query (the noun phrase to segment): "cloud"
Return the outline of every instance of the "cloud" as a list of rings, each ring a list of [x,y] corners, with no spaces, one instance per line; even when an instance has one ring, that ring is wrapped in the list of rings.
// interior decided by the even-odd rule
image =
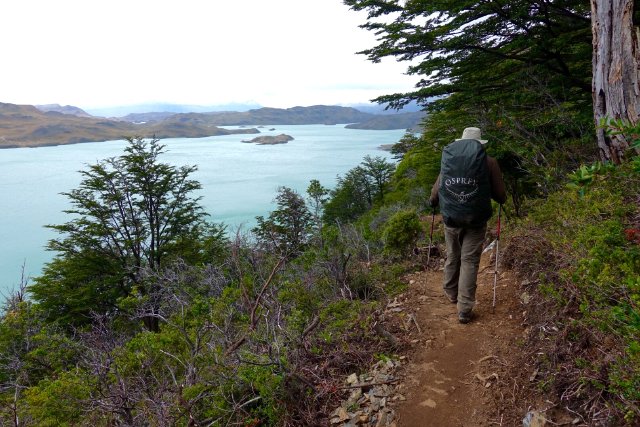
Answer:
[[[349,10],[340,0],[235,0],[231,2],[199,0],[168,1],[164,0],[94,0],[26,0],[17,2],[3,2],[0,6],[0,38],[14,41],[3,45],[3,66],[0,88],[2,102],[31,103],[57,103],[93,107],[158,101],[206,105],[252,101],[272,106],[308,105],[322,103],[364,102],[376,96],[411,89],[413,80],[403,75],[407,66],[390,61],[375,65],[356,53],[375,44],[373,35],[357,27],[364,22],[364,15]]]

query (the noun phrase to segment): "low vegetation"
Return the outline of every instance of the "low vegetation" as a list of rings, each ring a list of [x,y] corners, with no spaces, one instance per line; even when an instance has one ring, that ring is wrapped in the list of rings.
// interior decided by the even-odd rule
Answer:
[[[554,193],[544,200],[531,202],[529,216],[519,222],[505,251],[504,264],[517,270],[522,280],[522,292],[530,297],[526,321],[531,331],[525,346],[527,362],[540,370],[535,382],[541,390],[552,393],[562,402],[583,416],[589,425],[636,425],[640,420],[640,311],[640,173],[637,155],[632,162],[618,167],[597,163],[591,166],[583,166],[570,175],[567,188]]]

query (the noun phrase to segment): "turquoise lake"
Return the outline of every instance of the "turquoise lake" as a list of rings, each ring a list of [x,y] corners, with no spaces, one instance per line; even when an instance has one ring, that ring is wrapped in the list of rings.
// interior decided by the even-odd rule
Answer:
[[[274,208],[273,201],[278,187],[284,185],[304,193],[311,179],[318,179],[325,187],[334,188],[337,175],[343,174],[360,163],[365,155],[378,156],[390,159],[390,154],[380,149],[380,145],[396,143],[402,136],[405,130],[379,131],[347,129],[342,125],[329,126],[325,125],[284,126],[275,125],[259,129],[262,135],[275,135],[283,133],[293,136],[294,140],[282,145],[254,145],[240,142],[259,135],[235,135],[188,139],[162,139],[167,151],[160,159],[175,165],[198,165],[198,171],[192,176],[202,184],[202,204],[215,222],[224,222],[232,232],[241,227],[248,229],[255,225],[255,216],[268,214]],[[100,160],[120,155],[125,145],[124,140],[49,147],[9,149],[0,150],[0,203],[1,208],[0,237],[0,293],[5,294],[19,283],[23,264],[26,274],[32,277],[40,274],[42,266],[54,255],[44,249],[46,242],[57,234],[43,226],[64,223],[67,219],[63,212],[68,206],[66,198],[60,194],[77,187],[81,179],[79,171]]]

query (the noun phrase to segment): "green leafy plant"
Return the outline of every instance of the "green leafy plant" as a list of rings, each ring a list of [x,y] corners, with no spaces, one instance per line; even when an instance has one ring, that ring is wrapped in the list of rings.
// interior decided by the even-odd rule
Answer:
[[[629,158],[633,169],[636,173],[640,173],[640,121],[634,124],[621,119],[616,119],[609,118],[600,120],[599,127],[604,129],[605,135],[612,136],[622,135],[629,140]]]
[[[595,180],[603,177],[605,173],[615,167],[612,163],[603,163],[598,161],[590,165],[582,165],[576,170],[568,175],[570,181],[566,187],[577,190],[580,196],[583,197]]]
[[[382,232],[382,236],[385,246],[385,250],[389,253],[403,256],[408,254],[415,245],[422,230],[422,226],[420,222],[419,217],[414,209],[400,211],[391,216],[385,225]]]
[[[640,121],[634,124],[622,119],[607,118],[600,120],[599,127],[604,129],[605,133],[610,136],[623,135],[629,139],[631,148],[638,149],[640,148]]]

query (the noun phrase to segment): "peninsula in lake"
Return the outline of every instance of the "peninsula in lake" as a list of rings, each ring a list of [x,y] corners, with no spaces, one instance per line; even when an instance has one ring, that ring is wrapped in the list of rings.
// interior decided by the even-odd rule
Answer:
[[[286,109],[270,108],[261,108],[240,112],[228,112],[182,113],[160,112],[138,113],[120,117],[109,118],[93,116],[77,107],[52,104],[37,106],[0,103],[0,148],[31,147],[115,140],[133,136],[164,138],[190,138],[234,134],[256,134],[261,132],[256,128],[225,129],[219,126],[297,125],[320,124],[332,125],[345,124],[361,129],[408,129],[417,127],[424,117],[424,113],[380,114],[365,113],[350,107],[328,106],[295,107]]]

